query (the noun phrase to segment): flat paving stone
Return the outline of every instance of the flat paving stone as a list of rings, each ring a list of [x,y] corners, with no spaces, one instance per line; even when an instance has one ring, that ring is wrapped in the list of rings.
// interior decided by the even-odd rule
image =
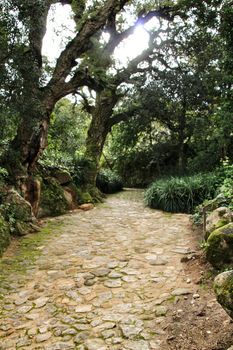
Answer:
[[[51,338],[52,334],[51,332],[46,332],[48,333],[39,334],[35,337],[35,341],[38,343],[40,343],[46,341]]]
[[[92,309],[92,305],[83,305],[76,307],[75,312],[78,313],[86,313],[91,311]]]
[[[87,349],[88,350],[107,350],[107,347],[104,341],[105,340],[99,339],[88,339],[87,341],[86,339],[85,345]]]
[[[23,306],[17,309],[17,312],[23,314],[27,313],[34,307],[32,306],[25,306],[27,305]]]
[[[179,296],[184,295],[192,294],[192,291],[190,289],[182,288],[178,288],[174,290],[173,290],[171,294],[171,295],[175,296]]]
[[[108,287],[109,288],[117,288],[121,287],[122,283],[121,280],[115,279],[117,280],[108,280],[104,282],[104,286]]]
[[[35,307],[36,308],[40,308],[45,306],[49,300],[50,299],[46,297],[43,297],[39,298],[34,301]]]

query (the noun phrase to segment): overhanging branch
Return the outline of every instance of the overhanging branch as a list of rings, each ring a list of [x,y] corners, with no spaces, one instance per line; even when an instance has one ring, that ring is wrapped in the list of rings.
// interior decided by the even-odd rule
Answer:
[[[112,126],[113,126],[121,122],[121,121],[125,121],[132,117],[133,116],[140,110],[139,106],[135,106],[133,107],[132,107],[126,111],[121,112],[114,115],[108,120],[108,125],[107,125],[109,130],[111,130]]]
[[[139,16],[135,23],[127,29],[121,33],[116,30],[116,27],[115,18],[112,18],[109,22],[106,28],[110,34],[110,39],[105,48],[105,52],[111,55],[114,51],[117,46],[124,40],[128,38],[129,36],[133,34],[138,25],[144,25],[152,19],[152,18],[157,17],[165,19],[168,21],[172,21],[177,14],[178,14],[178,10],[176,8],[170,7],[162,7],[157,10],[154,10],[149,12],[145,15]]]
[[[104,6],[99,9],[97,13],[93,15],[88,19],[84,23],[74,38],[68,43],[66,47],[62,52],[58,60],[52,77],[48,85],[51,86],[59,83],[65,80],[70,73],[74,61],[90,48],[90,38],[100,29],[105,25],[108,18],[121,10],[128,1],[129,0],[109,0],[105,2]]]

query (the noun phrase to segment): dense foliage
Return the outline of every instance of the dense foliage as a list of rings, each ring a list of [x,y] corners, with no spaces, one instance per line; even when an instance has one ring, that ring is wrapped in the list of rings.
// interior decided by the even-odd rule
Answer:
[[[85,141],[89,120],[87,114],[80,108],[82,107],[76,105],[75,102],[68,99],[63,99],[57,103],[51,117],[51,122],[48,137],[48,144],[44,152],[40,161],[46,165],[55,166],[68,167],[71,171],[77,165],[79,158],[83,155],[85,148]]]
[[[96,182],[97,188],[99,188],[103,193],[108,194],[114,193],[123,189],[123,184],[121,178],[116,174],[112,171],[108,169],[103,169],[98,173]]]
[[[173,177],[161,179],[154,182],[149,186],[145,193],[145,203],[152,208],[159,209],[170,212],[176,212],[193,213],[196,208],[197,218],[200,218],[200,208],[202,208],[205,203],[209,203],[208,200],[218,196],[219,205],[228,206],[231,210],[233,207],[233,166],[229,163],[229,159],[225,159],[221,164],[214,172],[183,177]]]
[[[149,187],[145,193],[145,201],[147,205],[153,208],[175,213],[179,212],[186,213],[192,213],[195,207],[200,204],[206,199],[210,199],[214,197],[218,184],[218,180],[215,174],[201,174],[190,177],[175,177],[171,178],[163,179],[156,181]]]
[[[230,164],[229,159],[225,159],[222,163],[221,167],[216,171],[217,175],[219,184],[218,189],[218,193],[220,193],[224,196],[225,200],[225,205],[227,205],[232,211],[233,209],[233,164]]]

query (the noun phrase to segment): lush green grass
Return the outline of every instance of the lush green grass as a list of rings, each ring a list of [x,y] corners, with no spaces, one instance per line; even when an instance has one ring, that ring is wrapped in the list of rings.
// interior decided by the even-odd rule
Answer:
[[[195,207],[201,203],[206,199],[213,198],[217,187],[217,179],[215,174],[212,173],[208,174],[201,174],[193,176],[187,177],[173,177],[165,179],[161,179],[152,183],[145,193],[145,202],[149,207],[163,210],[167,212],[172,212],[191,213]]]
[[[117,192],[123,189],[123,185],[122,181],[119,176],[110,170],[108,169],[103,169],[98,173],[96,184],[98,189],[104,193],[108,194]]]

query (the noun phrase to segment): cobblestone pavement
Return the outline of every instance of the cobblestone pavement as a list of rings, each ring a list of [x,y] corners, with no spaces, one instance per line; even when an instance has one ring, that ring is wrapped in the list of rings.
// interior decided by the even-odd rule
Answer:
[[[142,191],[134,191],[125,191],[117,195],[109,196],[106,202],[89,211],[84,212],[77,211],[72,214],[62,217],[63,222],[57,234],[52,235],[44,244],[37,247],[40,253],[26,268],[24,272],[12,272],[6,279],[1,289],[0,349],[36,349],[57,350],[62,349],[95,350],[147,350],[166,349],[166,338],[167,316],[176,296],[195,295],[196,287],[184,272],[180,259],[192,249],[192,232],[188,215],[178,214],[171,215],[143,207]],[[9,256],[6,263],[10,264]]]

